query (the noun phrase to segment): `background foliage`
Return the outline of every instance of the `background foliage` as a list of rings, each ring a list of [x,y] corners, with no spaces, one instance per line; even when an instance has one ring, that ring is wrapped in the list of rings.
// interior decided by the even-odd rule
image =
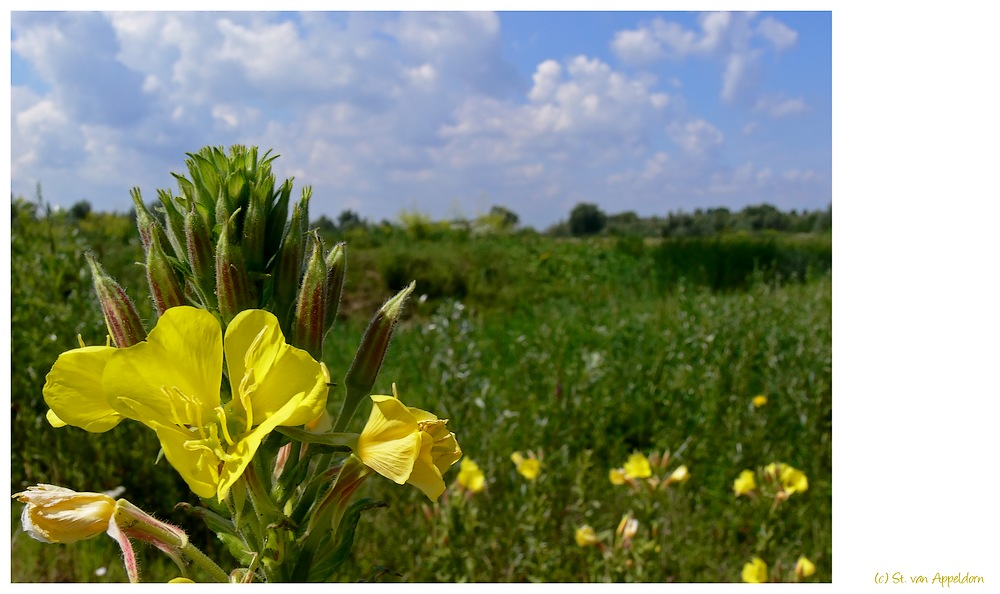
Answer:
[[[361,493],[391,504],[364,514],[344,581],[739,581],[741,567],[755,555],[765,559],[776,579],[786,579],[800,554],[817,563],[813,580],[829,581],[832,574],[832,416],[831,243],[829,213],[785,214],[763,207],[732,214],[721,209],[663,219],[601,214],[604,226],[582,238],[561,238],[565,228],[517,230],[517,215],[499,206],[477,221],[433,222],[417,213],[403,213],[402,224],[370,223],[351,213],[313,223],[329,240],[348,240],[348,274],[341,314],[324,350],[335,382],[345,372],[372,310],[414,278],[416,295],[390,349],[375,391],[388,394],[394,381],[404,401],[450,420],[466,455],[486,474],[487,490],[469,497],[454,486],[433,505],[416,490],[374,477]],[[194,499],[178,475],[163,461],[153,465],[159,447],[153,433],[132,422],[101,435],[47,425],[41,391],[45,375],[60,352],[76,346],[78,333],[88,344],[103,343],[106,332],[81,251],[92,248],[109,273],[129,290],[146,319],[152,319],[138,236],[129,216],[95,212],[81,204],[65,212],[19,198],[12,200],[11,276],[12,280],[11,493],[42,481],[93,492],[125,486],[124,497],[159,517],[180,524],[205,551],[225,563],[225,553],[210,533],[173,506]],[[39,544],[17,531],[19,506],[12,506],[12,581],[123,581],[124,573],[113,542],[105,537],[68,546]],[[691,480],[654,493],[636,493],[608,482],[608,472],[634,452],[671,451],[670,469],[686,463]],[[809,490],[772,509],[769,501],[733,497],[732,482],[743,468],[757,469],[771,462],[788,462],[809,476]],[[542,474],[532,483],[517,474],[509,454],[530,449],[542,458]],[[629,550],[609,546],[624,513],[633,511],[641,526]],[[155,551],[142,550],[144,578],[163,581],[177,574]],[[609,544],[607,553],[575,545],[574,530],[586,522]],[[749,401],[760,393],[769,403],[757,409]],[[367,410],[354,419],[359,431]],[[454,482],[458,466],[444,477]]]

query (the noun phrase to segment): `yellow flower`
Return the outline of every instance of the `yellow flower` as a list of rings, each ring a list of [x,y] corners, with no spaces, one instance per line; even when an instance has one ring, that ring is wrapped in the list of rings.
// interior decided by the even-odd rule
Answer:
[[[641,453],[635,451],[629,458],[624,467],[625,479],[643,478],[647,478],[651,476],[652,472],[650,464],[647,458]]]
[[[754,474],[751,470],[744,470],[734,482],[733,486],[734,492],[737,497],[751,492],[756,488],[756,484]]]
[[[115,512],[116,502],[112,497],[101,493],[77,492],[62,487],[46,484],[39,484],[12,496],[25,504],[21,519],[23,531],[33,538],[45,543],[71,543],[91,538],[107,531]]]
[[[458,482],[463,488],[473,493],[481,492],[485,487],[485,478],[479,467],[475,462],[468,458],[463,458],[461,462],[460,469],[458,476]]]
[[[392,385],[393,395],[372,395],[373,406],[369,419],[358,439],[355,453],[366,465],[385,477],[399,484],[410,483],[422,491],[430,500],[435,501],[446,490],[442,475],[453,464],[461,458],[462,453],[454,434],[446,429],[447,420],[438,418],[429,412],[406,406],[399,400],[395,384]]]
[[[166,458],[198,496],[223,499],[248,465],[264,438],[277,426],[302,426],[324,412],[330,376],[324,364],[315,361],[306,351],[287,345],[274,314],[261,310],[243,310],[228,324],[224,339],[219,321],[208,311],[186,306],[167,309],[144,341],[128,348],[86,347],[61,354],[46,379],[43,395],[51,410],[50,423],[74,425],[93,432],[107,431],[123,418],[138,420],[156,432]],[[233,399],[222,403],[220,391],[225,359]]]
[[[534,457],[525,458],[520,452],[515,452],[511,455],[511,459],[514,463],[518,472],[526,479],[530,481],[536,480],[540,473],[541,462]]]
[[[783,465],[780,475],[782,485],[782,489],[790,495],[798,492],[799,493],[806,491],[808,488],[808,481],[806,476],[803,472],[788,465]]]
[[[192,580],[188,578],[182,577],[171,578],[167,583],[174,584],[179,584],[184,583],[182,584],[192,583],[190,584],[197,583]]]
[[[766,563],[758,557],[754,557],[751,562],[745,564],[742,571],[742,581],[748,583],[763,583],[767,582],[768,576],[768,568]]]
[[[609,478],[610,482],[614,485],[621,485],[625,484],[625,471],[620,468],[615,469],[611,469],[609,473]]]
[[[752,398],[752,403],[755,408],[758,408],[766,405],[768,401],[767,396],[763,395],[759,395]]]
[[[815,572],[815,565],[804,556],[800,556],[795,566],[795,573],[800,579],[804,577],[811,577]]]
[[[599,543],[599,540],[596,533],[592,527],[585,524],[577,529],[575,533],[575,539],[578,546],[582,547],[593,546]]]
[[[683,482],[689,479],[690,477],[688,470],[686,465],[681,465],[664,481],[668,484],[678,482]]]

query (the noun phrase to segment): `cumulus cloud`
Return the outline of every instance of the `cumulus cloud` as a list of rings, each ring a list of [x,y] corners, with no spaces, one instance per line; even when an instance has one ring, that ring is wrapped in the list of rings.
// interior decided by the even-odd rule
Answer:
[[[803,98],[788,98],[781,96],[767,96],[759,98],[754,107],[755,110],[766,114],[773,118],[778,118],[805,113],[809,109]]]
[[[761,59],[766,50],[783,51],[793,46],[797,42],[798,33],[769,15],[756,23],[757,13],[713,12],[701,14],[698,18],[698,30],[689,29],[677,23],[658,17],[634,29],[616,32],[611,44],[611,50],[623,63],[635,66],[645,66],[663,59],[682,60],[692,57],[713,59],[722,65],[721,98],[727,101],[734,101],[754,87],[759,77]]]
[[[47,87],[11,86],[12,192],[31,195],[36,181],[65,204],[87,197],[99,208],[129,209],[128,188],[138,184],[150,200],[156,188],[176,187],[168,172],[182,170],[183,154],[205,145],[253,144],[276,149],[275,174],[314,186],[315,212],[333,216],[347,207],[373,218],[392,217],[403,207],[425,209],[433,216],[448,216],[457,200],[475,199],[484,212],[493,203],[511,205],[527,222],[555,222],[578,201],[606,202],[606,209],[661,210],[657,197],[710,195],[708,176],[726,145],[726,133],[712,117],[686,112],[680,79],[658,80],[647,73],[624,70],[591,55],[545,56],[530,71],[520,72],[505,58],[500,19],[493,13],[344,13],[120,12],[112,13],[13,13],[12,50]],[[691,56],[719,59],[726,69],[727,93],[740,94],[762,52],[787,48],[795,39],[781,25],[741,14],[703,14],[695,31],[661,19],[609,39],[621,61],[635,63]],[[824,181],[804,168],[760,166],[748,177],[722,177],[716,185],[782,183],[807,191]],[[756,103],[760,114],[774,118],[802,112],[802,101],[776,96]]]

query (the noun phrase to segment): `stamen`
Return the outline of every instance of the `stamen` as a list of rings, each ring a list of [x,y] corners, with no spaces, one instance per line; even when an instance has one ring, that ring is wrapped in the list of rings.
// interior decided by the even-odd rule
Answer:
[[[225,413],[224,409],[220,406],[215,408],[216,413],[221,426],[223,435],[225,439],[229,446],[234,446],[234,441],[231,437],[228,431],[227,422]]]
[[[263,339],[264,335],[268,329],[266,325],[255,337],[248,348],[244,356],[244,366],[248,368],[252,367],[251,364],[251,358],[255,355],[258,348]]]
[[[81,348],[85,348],[86,346],[83,340],[82,335],[78,333],[77,335],[78,341],[80,345]]]

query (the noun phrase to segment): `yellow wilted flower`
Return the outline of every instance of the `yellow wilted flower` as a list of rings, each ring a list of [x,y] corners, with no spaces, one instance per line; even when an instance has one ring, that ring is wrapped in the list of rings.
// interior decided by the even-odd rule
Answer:
[[[761,407],[767,404],[768,400],[767,396],[763,395],[758,395],[753,397],[752,401],[753,407],[757,408]]]
[[[127,348],[87,347],[62,353],[47,376],[42,395],[51,409],[49,419],[54,426],[71,425],[93,432],[107,431],[123,418],[135,419],[155,431],[166,458],[198,496],[224,498],[248,465],[264,438],[277,426],[301,426],[313,420],[325,410],[329,376],[325,365],[314,360],[306,351],[287,345],[275,315],[263,310],[245,310],[236,315],[226,329],[224,341],[220,323],[209,311],[187,306],[168,308],[145,340]],[[220,386],[225,358],[233,395],[230,402],[221,402]]]
[[[615,469],[611,469],[609,473],[609,478],[610,482],[614,485],[621,485],[625,484],[625,471],[620,468]]]
[[[485,478],[479,467],[475,462],[468,458],[463,458],[461,462],[460,469],[458,476],[458,482],[463,488],[473,493],[481,492],[485,487]]]
[[[750,470],[744,470],[734,482],[733,486],[734,492],[737,497],[751,492],[756,488],[756,485],[754,473]]]
[[[795,573],[800,579],[804,577],[811,577],[815,571],[815,565],[804,556],[800,556],[795,566]]]
[[[745,564],[742,571],[742,581],[748,583],[765,583],[768,579],[768,568],[766,563],[758,557],[754,557],[751,561]]]
[[[635,452],[628,459],[624,466],[624,475],[626,479],[647,478],[652,475],[651,467],[648,459],[641,453]]]
[[[583,547],[598,545],[599,541],[596,533],[592,527],[585,524],[577,529],[575,533],[575,539],[578,546]]]
[[[808,481],[806,476],[803,472],[785,464],[781,470],[780,478],[783,490],[789,494],[800,493],[808,490]]]
[[[514,463],[518,472],[526,479],[530,481],[536,480],[540,473],[541,463],[529,452],[530,457],[526,458],[519,452],[515,452],[511,455],[511,459]]]
[[[687,466],[686,465],[682,465],[673,471],[673,472],[665,481],[666,485],[667,484],[678,482],[683,482],[689,479],[690,477]]]
[[[39,484],[11,497],[26,504],[22,513],[22,528],[30,537],[45,543],[71,543],[91,538],[106,532],[115,513],[116,501],[106,494],[87,492],[76,492],[66,488],[47,484]]]
[[[366,465],[385,477],[399,484],[410,483],[422,491],[430,500],[435,501],[446,490],[442,475],[453,464],[461,458],[462,453],[454,434],[446,429],[447,420],[438,418],[429,412],[406,406],[399,400],[395,384],[392,385],[393,395],[372,395],[373,406],[369,419],[358,439],[355,453]]]

